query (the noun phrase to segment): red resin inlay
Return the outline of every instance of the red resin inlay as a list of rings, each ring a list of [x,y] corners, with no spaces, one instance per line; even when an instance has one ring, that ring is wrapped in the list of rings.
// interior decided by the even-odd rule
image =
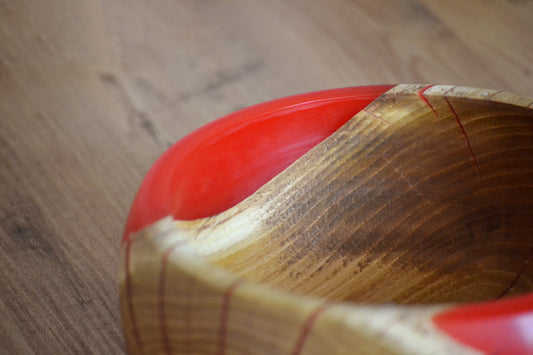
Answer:
[[[226,348],[226,338],[228,321],[231,301],[231,299],[236,288],[237,288],[245,282],[241,279],[237,279],[230,285],[224,294],[223,299],[220,315],[218,332],[217,345],[217,355],[224,355]]]
[[[433,319],[437,326],[459,342],[489,354],[508,355],[520,355],[533,354],[533,292],[523,296],[491,302],[473,304],[456,308],[437,315]]]
[[[304,94],[283,98],[260,104],[238,111],[213,122],[193,132],[169,148],[155,163],[145,177],[131,208],[123,238],[128,239],[129,234],[170,215],[179,220],[190,220],[215,215],[233,206],[250,195],[317,144],[326,138],[392,86],[388,85],[336,89]]]
[[[436,117],[438,117],[438,113],[437,112],[425,96],[424,93],[429,89],[435,85],[430,85],[425,87],[419,91],[418,92],[419,97],[426,103],[428,107],[432,110]]]
[[[233,206],[247,197],[340,127],[378,97],[394,86],[373,86],[329,90],[284,98],[246,108],[215,121],[193,132],[175,144],[162,155],[147,174],[138,192],[129,214],[123,240],[126,245],[126,301],[132,324],[132,336],[141,351],[142,344],[137,327],[132,302],[132,285],[129,235],[158,220],[170,215],[176,219],[187,220],[215,215]],[[524,296],[506,300],[462,306],[435,316],[433,320],[438,327],[459,342],[491,354],[508,354],[521,355],[533,353],[533,292]],[[218,352],[224,353],[230,302],[233,292],[242,282],[238,281],[231,285],[224,295],[220,318],[218,338]],[[307,317],[293,350],[294,354],[301,353],[316,320],[325,308],[319,307]],[[169,249],[163,258],[159,298],[160,324],[165,338],[164,302],[165,262],[173,249]],[[479,171],[479,165],[470,145],[466,132],[449,101],[445,98],[461,130],[473,159]],[[431,109],[437,117],[438,113],[423,94],[433,85],[420,89],[418,95]],[[168,340],[163,339],[168,352],[169,348]]]
[[[465,129],[457,113],[449,101],[445,96],[444,99],[445,100],[455,119],[457,124],[460,129],[466,144],[469,152],[475,165],[477,171],[481,181],[483,181],[482,176],[480,165],[474,153],[469,139]]]
[[[166,354],[171,354],[170,343],[168,337],[168,333],[167,329],[166,322],[167,315],[165,311],[165,299],[166,277],[166,272],[168,260],[169,256],[177,249],[182,246],[186,244],[186,240],[181,240],[168,247],[164,252],[162,256],[161,263],[161,268],[159,277],[158,292],[159,319],[161,336],[163,344],[164,349]]]
[[[316,321],[319,316],[327,309],[327,305],[322,305],[314,310],[308,317],[305,322],[300,333],[296,342],[293,351],[290,353],[293,355],[299,355],[302,351]]]

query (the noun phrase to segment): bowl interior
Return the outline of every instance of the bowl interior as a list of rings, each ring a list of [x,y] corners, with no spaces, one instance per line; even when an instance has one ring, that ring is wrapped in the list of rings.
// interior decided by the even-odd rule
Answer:
[[[247,199],[239,210],[256,209],[253,241],[247,240],[229,255],[226,249],[209,257],[216,263],[246,278],[292,293],[322,297],[336,301],[412,304],[492,300],[533,291],[533,146],[532,111],[515,105],[456,97],[433,102],[432,110],[421,111],[419,103],[402,112],[392,115],[385,110],[379,114],[392,122],[379,121],[371,114],[363,112],[306,154]]]

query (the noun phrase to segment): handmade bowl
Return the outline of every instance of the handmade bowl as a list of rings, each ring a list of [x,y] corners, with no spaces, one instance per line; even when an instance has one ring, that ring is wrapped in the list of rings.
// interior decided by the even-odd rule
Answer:
[[[532,354],[533,346],[533,100],[491,90],[446,86],[399,85],[347,88],[305,94],[271,101],[233,113],[193,132],[166,151],[147,174],[133,203],[123,237],[120,288],[122,322],[129,353],[402,354]]]

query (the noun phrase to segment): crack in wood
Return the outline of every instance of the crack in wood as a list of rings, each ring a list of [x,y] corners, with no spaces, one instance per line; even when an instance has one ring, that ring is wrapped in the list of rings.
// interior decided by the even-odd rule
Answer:
[[[464,127],[457,113],[446,96],[443,96],[444,99],[452,113],[456,121],[456,122],[460,129],[468,149],[470,155],[474,163],[479,177],[482,184],[483,184],[483,177],[480,166],[479,162],[476,157],[473,150],[471,145],[470,140]]]
[[[528,257],[515,277],[506,289],[504,289],[502,293],[495,298],[499,299],[503,297],[510,291],[511,291],[521,277],[525,272],[529,264],[533,259],[533,247],[531,247],[531,249],[530,253]]]

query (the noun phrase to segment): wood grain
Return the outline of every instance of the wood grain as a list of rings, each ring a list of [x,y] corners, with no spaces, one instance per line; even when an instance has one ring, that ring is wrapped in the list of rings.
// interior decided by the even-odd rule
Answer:
[[[183,222],[185,233],[198,242],[198,248],[217,264],[248,279],[293,293],[323,297],[335,301],[353,301],[359,303],[441,303],[489,300],[533,290],[533,268],[526,268],[533,255],[533,203],[530,183],[533,179],[532,151],[533,143],[532,110],[526,108],[533,100],[516,98],[500,92],[444,86],[413,86],[399,86],[384,95],[236,208],[204,221]],[[503,103],[512,101],[516,106]]]
[[[286,95],[334,87],[399,82],[427,82],[493,88],[532,97],[533,1],[376,1],[370,2],[272,1],[180,2],[162,0],[147,2],[118,0],[111,2],[74,4],[63,0],[42,2],[1,0],[0,5],[0,313],[0,353],[119,353],[124,351],[118,311],[117,273],[120,237],[127,210],[144,173],[167,146],[195,128],[240,107]]]
[[[431,323],[431,316],[444,309],[443,305],[426,307],[402,307],[390,306],[374,307],[337,303],[280,292],[237,275],[214,265],[198,251],[197,243],[184,233],[183,226],[166,217],[132,236],[124,246],[122,256],[121,281],[130,280],[130,286],[125,282],[121,282],[121,298],[130,300],[121,303],[126,342],[131,354],[156,353],[194,353],[217,354],[229,353],[280,354],[376,354],[439,354],[480,355],[477,351],[452,342]],[[153,307],[165,303],[164,314]],[[153,276],[160,275],[166,269],[165,278]]]
[[[443,337],[426,317],[449,304],[492,300],[533,291],[533,268],[528,267],[533,257],[533,108],[533,100],[493,90],[413,84],[396,86],[379,97],[365,109],[242,202],[217,215],[190,221],[172,221],[170,217],[140,232],[125,242],[120,277],[123,326],[131,353],[156,352],[177,353],[241,353],[246,345],[258,353],[300,354],[309,342],[316,343],[306,354],[345,353],[345,347],[361,354],[386,354],[470,353],[469,349]],[[404,329],[403,340],[398,339],[389,322],[368,319],[360,313],[403,313],[419,326],[397,319],[393,327]],[[283,308],[294,308],[288,315],[279,315],[275,323],[285,331],[266,345],[255,344],[269,328],[268,320]],[[344,331],[348,334],[331,344],[313,327],[318,318],[327,318],[332,323],[324,332]],[[340,320],[329,313],[344,303],[346,314]],[[352,324],[379,323],[373,331],[363,331]],[[253,305],[253,311],[242,313],[243,305]],[[241,329],[241,317],[247,317],[246,331]],[[315,303],[311,310],[298,304]],[[182,336],[193,331],[197,334],[189,339]],[[304,314],[299,326],[292,322]],[[425,334],[425,342],[420,342],[420,333]],[[408,304],[416,307],[390,306]],[[246,294],[243,288],[254,290]]]

